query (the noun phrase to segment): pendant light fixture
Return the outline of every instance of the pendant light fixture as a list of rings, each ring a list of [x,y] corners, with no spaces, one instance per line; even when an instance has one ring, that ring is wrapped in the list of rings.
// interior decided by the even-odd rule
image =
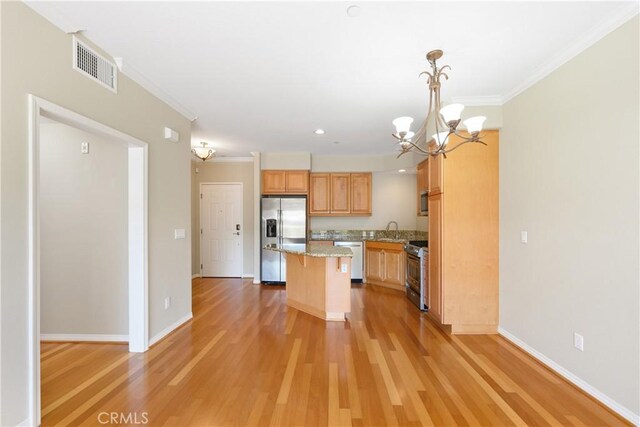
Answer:
[[[410,130],[414,120],[410,117],[399,117],[392,122],[397,131],[391,135],[397,140],[400,150],[399,157],[408,152],[415,152],[425,155],[436,156],[442,154],[446,159],[446,154],[467,143],[478,143],[486,145],[479,137],[486,117],[478,116],[462,121],[461,116],[464,106],[460,104],[451,104],[441,107],[440,96],[441,78],[448,79],[448,75],[444,71],[451,68],[447,65],[438,68],[437,61],[443,54],[443,50],[434,50],[427,53],[426,57],[431,66],[431,72],[425,71],[419,75],[427,74],[427,82],[429,86],[429,107],[426,119],[416,134]],[[451,135],[455,135],[461,140],[453,146],[448,145]],[[458,128],[461,120],[469,135],[461,135]]]
[[[191,151],[194,155],[196,157],[204,162],[205,161],[213,157],[215,152],[215,150],[208,148],[208,143],[206,142],[202,142],[200,143],[201,147],[195,147],[191,149]]]

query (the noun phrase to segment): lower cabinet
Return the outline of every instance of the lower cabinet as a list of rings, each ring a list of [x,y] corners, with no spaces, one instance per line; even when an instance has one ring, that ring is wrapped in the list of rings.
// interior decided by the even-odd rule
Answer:
[[[400,290],[404,290],[405,286],[405,266],[406,260],[402,243],[396,243],[368,241],[365,244],[365,270],[366,282],[373,284]]]

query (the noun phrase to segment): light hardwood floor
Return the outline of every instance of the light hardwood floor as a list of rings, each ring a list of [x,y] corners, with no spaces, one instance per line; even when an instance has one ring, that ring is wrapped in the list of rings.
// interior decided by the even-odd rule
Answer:
[[[239,279],[196,279],[193,283],[193,320],[142,354],[129,354],[124,344],[42,343],[42,403],[43,425],[99,425],[100,412],[136,413],[140,422],[145,412],[151,426],[287,426],[483,425],[591,425],[596,426],[627,425],[621,419],[498,336],[447,336],[398,291],[362,286],[352,288],[352,312],[347,322],[330,323],[286,307],[284,287],[257,286]]]

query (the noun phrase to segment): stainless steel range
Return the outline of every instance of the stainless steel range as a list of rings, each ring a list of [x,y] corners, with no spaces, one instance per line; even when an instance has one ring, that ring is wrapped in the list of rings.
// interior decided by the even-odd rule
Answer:
[[[428,311],[429,302],[428,299],[428,241],[424,240],[410,241],[404,245],[404,249],[407,255],[406,272],[406,293],[408,298],[422,311]]]

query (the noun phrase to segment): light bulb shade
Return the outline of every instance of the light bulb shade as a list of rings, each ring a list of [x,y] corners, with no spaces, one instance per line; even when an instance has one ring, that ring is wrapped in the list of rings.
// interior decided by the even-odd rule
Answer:
[[[432,137],[438,145],[442,146],[446,146],[447,141],[447,137],[449,134],[449,132],[442,132],[432,135]]]
[[[460,104],[450,104],[440,109],[440,113],[444,119],[445,123],[447,123],[460,120],[462,111],[464,110],[464,105]]]
[[[485,122],[486,118],[485,116],[476,116],[468,119],[463,122],[466,128],[469,133],[479,132],[482,130],[484,122]]]
[[[396,132],[399,134],[403,132],[409,132],[411,125],[414,120],[413,118],[409,117],[401,117],[394,119],[392,123],[396,128]]]
[[[414,132],[410,131],[408,131],[404,137],[405,140],[410,140],[415,134]]]

